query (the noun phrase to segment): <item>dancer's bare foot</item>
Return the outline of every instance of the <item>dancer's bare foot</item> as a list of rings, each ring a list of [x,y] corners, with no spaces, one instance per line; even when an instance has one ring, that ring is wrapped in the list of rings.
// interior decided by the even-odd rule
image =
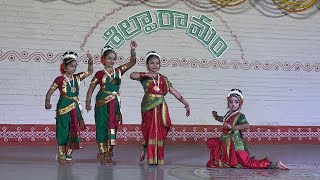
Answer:
[[[64,159],[59,159],[57,160],[60,165],[64,166],[68,165],[67,161]]]
[[[140,161],[144,161],[146,152],[147,152],[147,146],[143,143],[141,146],[141,152],[140,157]]]
[[[65,156],[62,156],[56,155],[56,159],[60,165],[65,166],[69,164],[67,162]]]
[[[108,163],[105,157],[105,153],[98,153],[97,156],[98,161],[99,159],[100,164],[104,165]]]
[[[140,156],[140,161],[144,161],[145,157],[146,151],[145,152],[142,148]]]
[[[289,168],[280,161],[278,161],[277,164],[278,169],[285,170],[289,170]]]
[[[72,155],[68,154],[66,156],[66,161],[67,165],[71,166],[72,164]]]
[[[108,164],[112,165],[116,165],[116,161],[115,163],[110,156],[107,156],[106,161]]]
[[[66,160],[66,162],[68,166],[72,166],[73,162],[72,160]]]

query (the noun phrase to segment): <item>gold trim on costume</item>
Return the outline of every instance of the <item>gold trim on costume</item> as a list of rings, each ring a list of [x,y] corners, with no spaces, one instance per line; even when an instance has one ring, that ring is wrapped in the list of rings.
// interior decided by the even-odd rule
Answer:
[[[233,126],[235,126],[237,122],[237,121],[241,114],[239,110],[230,114],[227,114],[224,119],[224,124],[230,119],[228,118],[234,117],[232,116],[236,115],[233,120],[232,123]],[[232,131],[234,130],[230,129],[227,134],[231,134],[234,132]]]
[[[154,108],[155,116],[155,123],[156,129],[155,146],[158,146],[158,140],[157,142],[158,138],[158,125],[157,112],[157,108],[158,107]],[[158,148],[154,148],[155,150],[155,159],[157,164],[158,162]]]
[[[58,110],[56,111],[56,115],[59,116],[67,113],[74,109],[76,106],[74,102],[73,103],[66,107]]]
[[[158,165],[164,165],[165,163],[165,161],[163,160],[158,160]]]
[[[162,113],[161,111],[162,115],[162,121],[164,126],[167,127],[168,127],[167,122],[167,115],[166,117],[167,111],[166,112],[167,108],[165,100],[162,104]]]
[[[66,152],[67,155],[72,155],[73,149],[67,149]]]
[[[120,68],[118,74],[119,78],[120,80],[122,76]]]
[[[97,101],[95,106],[98,107],[108,103],[109,102],[117,96],[118,98],[119,94],[119,93],[115,91],[109,91],[99,90],[102,91],[104,93],[110,95],[106,97],[105,98],[98,101]],[[119,101],[119,98],[118,99]],[[120,105],[120,102],[119,103]]]
[[[116,136],[116,130],[115,129],[111,129],[111,127],[108,131],[108,134],[109,136],[112,135]],[[116,145],[116,143],[115,139],[109,139],[108,141],[108,145],[112,145],[112,146]]]
[[[160,94],[159,94],[146,94],[147,96],[155,98],[160,98],[164,96]]]
[[[146,163],[151,164],[157,164],[157,158],[151,158],[153,159],[148,159],[148,162]]]
[[[66,96],[68,95],[63,95],[63,97],[69,99],[78,103],[79,101],[78,97],[76,96],[72,97]]]
[[[109,102],[116,97],[112,95],[106,97],[105,98],[100,100],[96,102],[95,107],[99,107],[103,105],[108,103]]]
[[[50,89],[54,89],[54,90],[58,88],[58,85],[55,83],[53,83],[50,88]]]
[[[111,134],[115,134],[115,129],[109,129],[110,133]]]
[[[63,93],[61,94],[67,94],[67,80],[65,77],[62,83],[62,91]]]
[[[100,90],[104,93],[110,95],[119,95],[119,93],[115,91],[110,91]]]
[[[162,146],[164,145],[164,141],[158,141],[155,139],[149,139],[148,142],[149,145],[153,145]]]
[[[94,77],[91,81],[91,84],[95,84],[95,86],[98,82],[98,79]]]
[[[77,83],[78,89],[79,92],[81,80],[80,76],[75,76],[75,79]]]
[[[102,81],[100,88],[101,86],[101,90],[102,90],[106,89],[107,83],[106,83],[108,75],[107,75],[105,71],[104,70],[104,74],[101,81]]]
[[[147,93],[149,89],[149,87],[152,81],[151,80],[147,80],[146,83],[145,87],[144,92]]]
[[[230,157],[229,155],[230,153],[231,139],[230,135],[229,134],[229,138],[228,136],[225,140],[227,148],[227,155],[229,159]]]
[[[163,160],[159,160],[156,158],[151,158],[147,160],[147,163],[151,165],[152,164],[164,165],[165,163],[165,161]]]
[[[82,77],[89,74],[89,72],[87,71],[84,72],[79,75],[79,76],[81,80],[85,79]]]
[[[123,65],[121,68],[122,71],[124,72],[128,70],[127,65]]]
[[[239,111],[239,113],[234,119],[232,126],[236,126],[238,122],[239,116],[240,118],[241,113]]]
[[[116,143],[115,139],[110,139],[112,140],[108,140],[108,144],[113,146],[117,144]]]
[[[66,154],[66,146],[58,146],[58,159],[64,159]]]
[[[105,143],[98,143],[98,147],[99,153],[103,153],[107,152],[107,147],[108,147],[107,143],[103,142]]]

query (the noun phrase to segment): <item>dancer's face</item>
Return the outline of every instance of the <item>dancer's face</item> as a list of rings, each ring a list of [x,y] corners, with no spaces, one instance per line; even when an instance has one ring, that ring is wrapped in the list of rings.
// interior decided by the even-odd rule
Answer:
[[[228,106],[231,111],[237,111],[239,109],[240,105],[240,100],[235,96],[231,96],[228,100]]]
[[[160,65],[160,59],[157,57],[152,57],[147,63],[146,65],[149,72],[154,73],[158,72],[161,66]]]
[[[111,52],[107,54],[104,58],[104,64],[106,68],[112,68],[114,65],[116,61],[117,57],[115,53],[113,52]]]
[[[77,65],[76,61],[73,61],[73,62],[66,66],[65,69],[67,74],[74,74],[76,70]]]

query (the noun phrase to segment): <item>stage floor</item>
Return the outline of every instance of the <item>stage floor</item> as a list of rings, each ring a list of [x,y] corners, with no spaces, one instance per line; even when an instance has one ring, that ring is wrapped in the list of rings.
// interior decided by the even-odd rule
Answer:
[[[209,151],[205,145],[187,144],[189,145],[167,145],[165,151],[166,155],[165,159],[166,164],[162,166],[150,166],[146,164],[146,161],[139,163],[140,145],[119,145],[115,147],[114,158],[118,165],[100,165],[96,159],[97,147],[92,145],[86,145],[83,149],[73,152],[74,164],[71,166],[59,166],[55,160],[56,150],[56,146],[0,146],[0,179],[5,180],[37,180],[41,179],[50,180],[66,180],[64,179],[76,180],[170,180],[223,179],[282,179],[295,180],[311,179],[313,180],[320,179],[320,145],[249,145],[250,153],[258,159],[267,156],[271,160],[280,160],[290,167],[290,171],[278,170],[226,169],[213,169],[205,168],[205,164],[209,158]]]

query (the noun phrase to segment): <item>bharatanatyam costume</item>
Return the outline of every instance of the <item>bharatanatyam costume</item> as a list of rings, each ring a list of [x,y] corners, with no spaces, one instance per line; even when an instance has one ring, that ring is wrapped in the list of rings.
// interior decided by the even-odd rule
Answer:
[[[54,90],[58,88],[60,92],[60,96],[57,104],[56,115],[56,138],[58,142],[58,151],[57,160],[73,160],[71,155],[73,149],[80,149],[81,147],[80,131],[85,129],[84,121],[82,115],[82,108],[78,97],[79,93],[80,82],[84,79],[84,75],[88,75],[88,71],[87,71],[76,74],[73,74],[71,79],[64,75],[57,77],[54,81],[50,88]],[[64,62],[65,66],[70,63],[68,61],[75,61],[76,57],[77,57],[76,53],[70,52],[66,52],[64,58],[68,62]]]
[[[210,159],[206,165],[207,167],[216,168],[218,167],[223,168],[231,167],[238,168],[263,169],[279,169],[277,168],[288,169],[280,165],[284,165],[280,162],[272,162],[266,158],[259,160],[255,159],[254,157],[250,157],[250,154],[246,147],[245,140],[244,142],[242,131],[234,128],[235,127],[247,123],[245,115],[240,112],[240,108],[234,112],[228,111],[224,117],[218,116],[216,119],[219,121],[224,123],[222,131],[222,134],[220,138],[212,138],[208,139],[207,144],[210,151]],[[241,91],[237,89],[233,89],[228,95],[228,100],[231,96],[235,96],[239,99],[241,107],[243,101],[243,96]],[[231,129],[227,128],[224,124],[230,124],[233,128]]]

